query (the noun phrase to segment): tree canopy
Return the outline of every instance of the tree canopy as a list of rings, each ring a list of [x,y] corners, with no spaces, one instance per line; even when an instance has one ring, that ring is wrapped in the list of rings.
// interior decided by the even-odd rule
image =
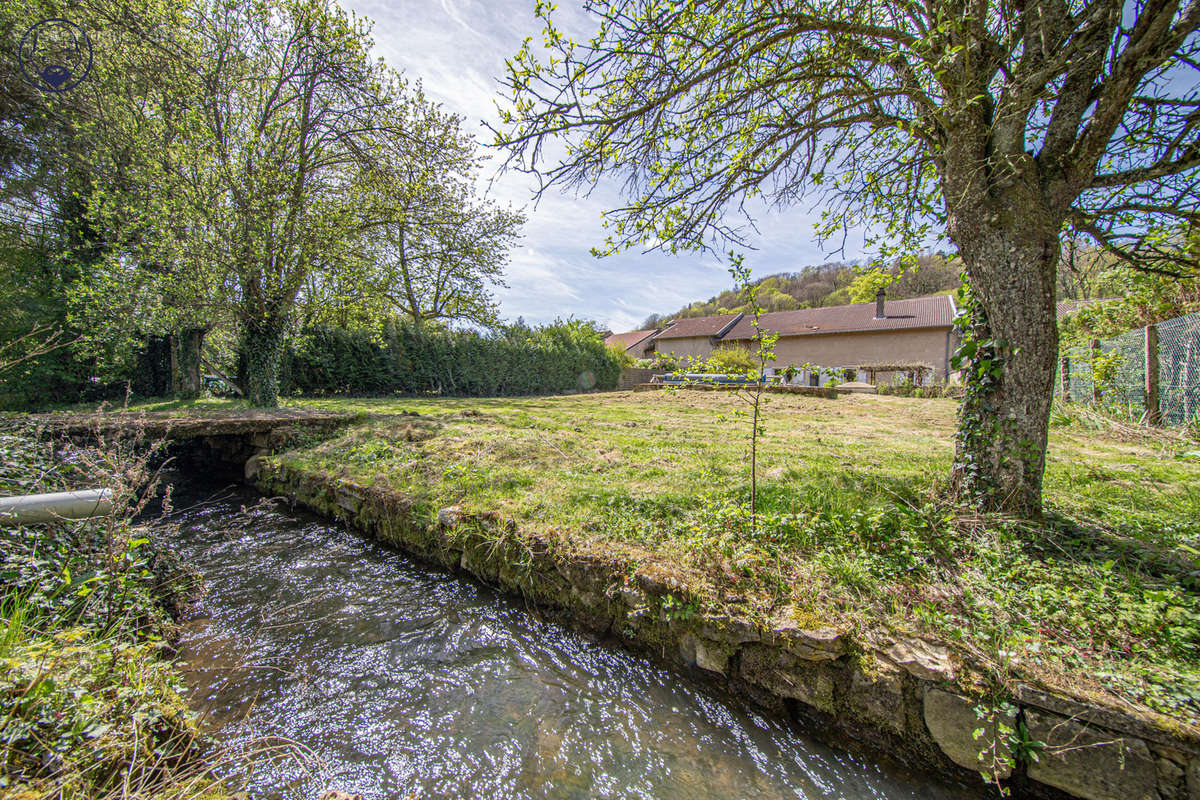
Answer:
[[[391,314],[485,325],[496,320],[491,288],[499,284],[522,217],[479,196],[476,187],[479,159],[460,119],[427,98],[419,85],[370,56],[369,24],[328,0],[289,0],[255,3],[86,0],[71,12],[95,42],[96,58],[89,78],[69,93],[45,96],[20,79],[0,92],[4,108],[20,109],[0,127],[1,206],[29,232],[32,219],[51,220],[60,239],[74,237],[58,250],[70,264],[88,263],[61,282],[55,314],[85,336],[76,354],[117,363],[155,335],[170,337],[178,395],[195,395],[200,389],[200,349],[210,330],[237,333],[241,382],[255,404],[275,404],[282,339],[303,324],[321,322],[379,328]],[[0,13],[6,38],[16,41],[19,21],[51,15],[38,0],[20,0]],[[23,252],[37,244],[24,235]]]

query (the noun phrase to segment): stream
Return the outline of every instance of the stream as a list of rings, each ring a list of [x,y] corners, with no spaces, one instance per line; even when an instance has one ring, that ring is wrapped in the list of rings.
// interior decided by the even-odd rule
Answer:
[[[176,486],[169,542],[203,577],[206,591],[185,622],[180,649],[190,701],[219,739],[237,748],[266,737],[285,737],[310,751],[320,770],[288,758],[265,761],[254,769],[247,788],[252,798],[318,797],[327,787],[378,798],[647,798],[658,800],[707,800],[711,798],[967,798],[978,794],[819,744],[754,708],[635,655],[576,633],[477,583],[436,570],[341,526],[284,506],[254,508],[260,495],[244,488],[205,487],[184,482]]]

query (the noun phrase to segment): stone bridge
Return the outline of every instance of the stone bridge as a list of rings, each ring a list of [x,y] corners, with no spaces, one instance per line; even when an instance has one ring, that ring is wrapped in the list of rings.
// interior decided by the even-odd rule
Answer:
[[[168,453],[179,462],[242,472],[247,480],[257,473],[258,457],[285,449],[291,444],[310,435],[327,435],[357,419],[356,414],[305,408],[279,409],[227,409],[175,411],[129,411],[43,414],[32,417],[45,434],[64,437],[76,442],[90,444],[118,441],[141,441],[147,444],[166,440]]]

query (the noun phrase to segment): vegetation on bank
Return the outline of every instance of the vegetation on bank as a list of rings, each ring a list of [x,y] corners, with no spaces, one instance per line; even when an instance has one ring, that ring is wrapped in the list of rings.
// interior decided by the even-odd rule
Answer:
[[[1120,425],[1082,409],[1064,406],[1054,413],[1046,483],[1048,512],[1044,524],[962,512],[943,503],[941,482],[951,460],[956,404],[950,400],[848,395],[834,401],[785,395],[766,399],[764,437],[759,441],[758,525],[750,521],[747,422],[730,422],[736,400],[723,394],[665,392],[508,400],[306,400],[329,409],[367,412],[367,420],[331,440],[280,456],[284,463],[394,490],[414,503],[413,511],[432,523],[444,506],[499,514],[569,550],[626,559],[631,570],[650,560],[673,573],[706,610],[763,618],[787,613],[811,624],[836,624],[861,634],[886,628],[945,640],[999,683],[1030,681],[1103,703],[1143,708],[1188,725],[1200,724],[1200,447],[1194,431],[1162,432]]]
[[[137,490],[151,483],[145,459],[117,449],[105,452],[77,450],[56,455],[51,444],[39,441],[27,427],[9,420],[0,429],[0,496],[104,485],[115,489],[118,514],[103,519],[24,527],[0,527],[0,795],[10,798],[224,797],[208,776],[195,724],[180,696],[179,674],[165,654],[172,623],[169,613],[191,583],[183,569],[153,551],[145,537],[128,522],[144,495]]]

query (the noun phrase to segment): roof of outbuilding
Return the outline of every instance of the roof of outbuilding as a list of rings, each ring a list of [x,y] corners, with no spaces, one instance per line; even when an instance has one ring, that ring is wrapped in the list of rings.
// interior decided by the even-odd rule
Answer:
[[[781,336],[811,335],[835,333],[880,331],[922,328],[952,327],[955,310],[953,299],[946,294],[899,300],[885,300],[884,318],[875,318],[876,306],[873,302],[839,306],[766,313],[761,316],[761,326],[764,330],[776,332]],[[723,337],[729,340],[754,338],[755,334],[752,317],[744,317]]]
[[[643,330],[633,331],[622,333],[613,333],[606,337],[604,341],[607,346],[619,346],[626,350],[628,350],[656,333],[656,329],[647,329]]]
[[[743,315],[739,313],[682,319],[675,322],[657,335],[655,340],[694,337],[720,337],[732,326],[740,320]]]

